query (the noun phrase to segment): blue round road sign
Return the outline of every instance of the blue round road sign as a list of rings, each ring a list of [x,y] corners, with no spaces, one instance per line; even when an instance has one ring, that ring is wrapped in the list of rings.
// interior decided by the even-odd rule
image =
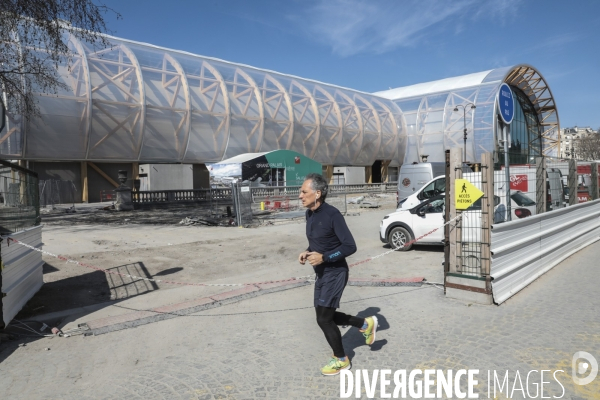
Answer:
[[[504,82],[499,88],[498,97],[498,107],[500,115],[504,123],[509,124],[511,123],[514,117],[514,98],[511,90],[509,86]]]

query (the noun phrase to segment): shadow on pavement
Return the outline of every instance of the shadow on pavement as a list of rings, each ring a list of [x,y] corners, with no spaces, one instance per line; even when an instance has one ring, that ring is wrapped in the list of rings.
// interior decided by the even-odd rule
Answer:
[[[51,328],[65,325],[71,317],[64,314],[60,316],[61,311],[97,305],[100,309],[113,304],[158,290],[158,285],[154,282],[139,278],[153,278],[143,262],[134,262],[106,269],[112,273],[106,273],[102,271],[97,271],[61,279],[55,275],[60,273],[60,269],[48,263],[44,263],[43,270],[45,283],[41,288],[26,304],[5,329],[0,329],[0,363],[21,346],[45,337],[42,335],[52,335]],[[39,331],[44,322],[30,319],[38,315],[49,315],[44,321],[49,326],[43,331]],[[156,273],[157,277],[179,272],[182,268],[172,268]]]
[[[424,251],[441,253],[445,250],[444,249],[443,245],[424,245],[414,244],[413,247],[407,252],[416,251]],[[388,244],[382,244],[382,248],[387,249],[385,250],[390,250],[392,249],[390,245]]]
[[[347,355],[352,359],[355,357],[355,348],[362,346],[366,346],[365,339],[360,331],[355,328],[351,328],[342,335],[343,344]],[[377,307],[369,307],[364,310],[357,313],[356,316],[359,317],[364,318],[375,315],[378,320],[378,325],[377,332],[389,329],[390,326],[387,320],[383,315],[379,314],[381,308]],[[386,339],[377,339],[377,333],[376,336],[376,340],[370,347],[371,351],[379,351],[388,343]]]

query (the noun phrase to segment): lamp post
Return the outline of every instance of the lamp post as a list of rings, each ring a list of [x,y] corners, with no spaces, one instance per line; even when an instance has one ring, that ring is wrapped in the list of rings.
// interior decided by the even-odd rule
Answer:
[[[2,96],[0,96],[0,131],[1,133],[5,126],[6,110]]]
[[[467,144],[467,137],[466,116],[466,112],[467,106],[471,106],[470,109],[475,109],[476,107],[473,103],[469,103],[465,105],[456,105],[454,109],[453,108],[454,113],[459,111],[458,107],[462,107],[463,109],[464,134],[464,151],[463,162],[464,164],[467,160],[467,153],[466,148]]]

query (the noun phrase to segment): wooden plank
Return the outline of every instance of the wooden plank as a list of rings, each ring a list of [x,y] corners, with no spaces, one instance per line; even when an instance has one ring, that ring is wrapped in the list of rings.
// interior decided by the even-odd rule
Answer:
[[[371,184],[372,182],[372,166],[369,166],[365,167],[365,183]]]
[[[111,178],[103,171],[91,161],[88,161],[87,164],[91,167],[97,172],[110,183],[114,186],[118,188],[120,185]]]
[[[333,165],[328,165],[324,166],[326,169],[325,176],[326,174],[325,178],[329,184],[332,184],[333,178]]]
[[[577,183],[578,179],[577,170],[577,163],[575,159],[568,160],[569,171],[568,175],[569,197],[569,205],[573,205],[578,204],[577,191]]]
[[[391,160],[382,160],[381,165],[381,174],[382,180],[381,178],[382,183],[386,183],[389,182],[389,165],[391,162]]]
[[[450,154],[449,179],[445,185],[451,189],[447,193],[450,199],[450,206],[449,219],[454,219],[457,215],[454,198],[455,198],[455,179],[462,178],[462,172],[461,168],[462,164],[461,158],[462,160],[461,148],[450,148]],[[462,242],[461,221],[456,221],[450,224],[450,255],[449,259],[450,263],[449,268],[449,273],[459,273],[459,263],[462,256]]]
[[[82,202],[86,204],[89,200],[88,180],[87,167],[87,163],[88,162],[85,161],[81,162],[81,176],[82,198]]]
[[[536,160],[536,214],[541,214],[546,212],[547,203],[546,172],[546,161],[545,157],[537,157]],[[510,212],[510,207],[507,207]]]
[[[491,270],[491,228],[494,218],[494,166],[492,153],[483,153],[481,165],[482,173],[482,188],[485,196],[482,202],[481,251],[481,272],[483,277],[486,277],[486,285],[488,290],[491,289],[491,283],[489,279]]]

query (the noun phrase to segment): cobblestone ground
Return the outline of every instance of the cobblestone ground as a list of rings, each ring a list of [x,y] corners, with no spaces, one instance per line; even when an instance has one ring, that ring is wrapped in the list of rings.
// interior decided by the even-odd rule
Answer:
[[[51,338],[32,341],[23,348],[12,342],[0,350],[0,386],[3,398],[18,399],[271,399],[331,399],[340,397],[340,378],[320,376],[319,368],[327,361],[330,351],[315,322],[311,305],[311,286],[263,296],[205,312],[200,316],[188,316],[94,337]],[[600,241],[571,257],[501,306],[482,306],[446,299],[441,290],[432,287],[410,288],[347,287],[342,303],[342,311],[363,315],[377,314],[382,324],[376,342],[370,349],[355,329],[344,329],[344,345],[353,362],[353,370],[398,369],[479,369],[477,390],[480,398],[487,398],[487,371],[495,371],[503,377],[508,369],[510,392],[496,393],[496,399],[539,397],[540,370],[546,370],[543,396],[571,399],[600,399],[600,377],[586,386],[576,386],[571,378],[571,358],[576,351],[586,351],[600,360],[600,297],[598,291],[600,276],[597,259],[600,254]],[[528,392],[520,390],[517,372]],[[530,374],[527,386],[526,377],[531,369],[539,372]],[[374,397],[380,397],[379,386]],[[553,372],[561,385],[552,377]]]

